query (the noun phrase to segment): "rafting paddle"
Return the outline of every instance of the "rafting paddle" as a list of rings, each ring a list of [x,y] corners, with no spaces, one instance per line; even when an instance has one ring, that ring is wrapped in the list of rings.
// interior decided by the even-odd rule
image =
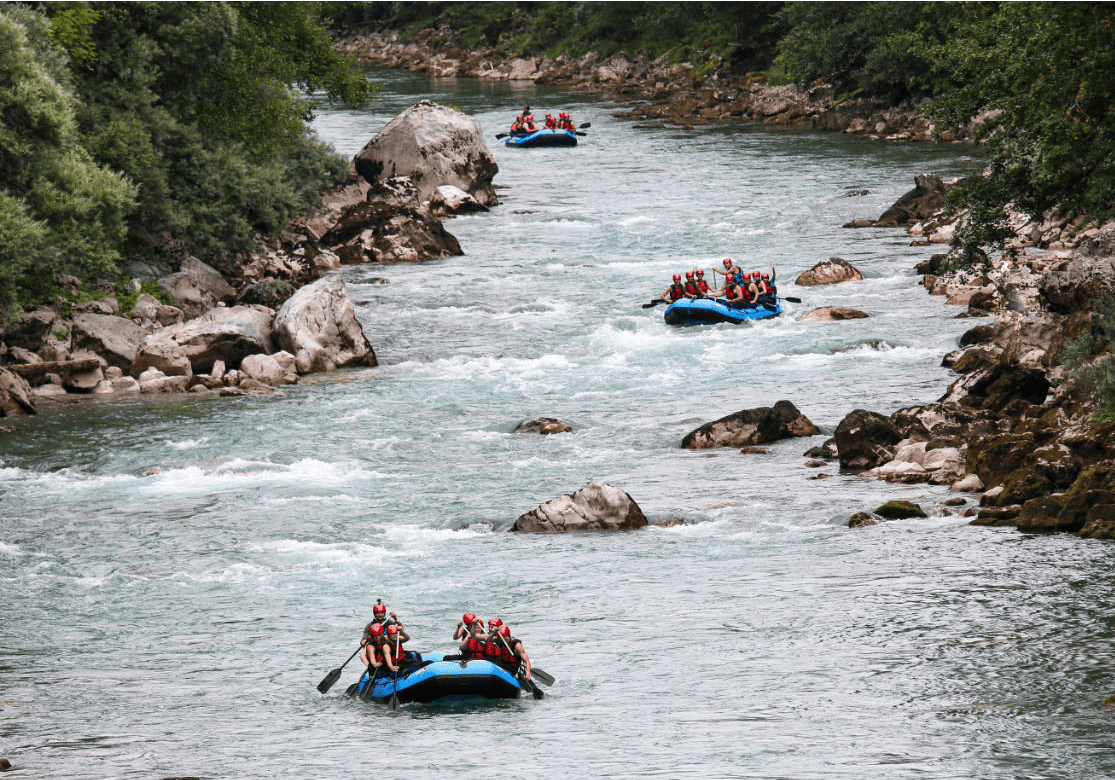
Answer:
[[[394,674],[393,687],[393,692],[389,704],[391,709],[393,710],[397,709],[398,703],[397,691],[398,673],[398,669],[397,667]],[[395,653],[395,657],[397,660],[399,653],[399,635],[396,633]]]
[[[553,676],[535,666],[532,666],[532,678],[535,678],[539,681],[548,686],[552,686],[556,680]]]
[[[360,699],[365,702],[373,699],[372,695],[376,673],[379,670],[370,663],[367,668],[368,679],[364,689],[360,692]]]
[[[651,308],[657,305],[663,303],[667,303],[660,298],[659,299],[655,299],[647,303],[642,304],[642,308],[646,309],[647,308]]]
[[[360,652],[361,648],[359,646],[340,667],[334,669],[326,675],[318,685],[317,690],[321,693],[326,693],[335,683],[341,674],[344,667]]]
[[[802,302],[800,298],[788,296],[780,296],[783,300],[794,303],[800,303]]]

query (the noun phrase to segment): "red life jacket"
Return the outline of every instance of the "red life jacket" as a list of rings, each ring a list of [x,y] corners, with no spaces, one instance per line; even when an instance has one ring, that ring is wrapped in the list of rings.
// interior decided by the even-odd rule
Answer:
[[[733,297],[736,293],[736,286],[729,281],[725,283],[724,292],[724,297],[729,298]]]
[[[505,637],[506,646],[502,642],[499,647],[500,655],[500,659],[503,663],[510,664],[518,664],[520,659],[512,652],[508,648],[513,648],[518,641],[515,637]]]
[[[758,291],[758,295],[773,295],[773,289],[769,283],[764,280],[759,280],[756,284]]]
[[[685,293],[688,295],[699,295],[700,291],[696,284],[688,280],[685,285]]]
[[[683,287],[679,284],[675,284],[670,286],[670,296],[671,300],[678,300],[685,296],[685,291]]]
[[[484,655],[487,660],[496,661],[500,660],[501,656],[500,650],[501,648],[500,644],[496,641],[490,639],[484,643]]]
[[[700,293],[707,293],[710,289],[708,284],[703,278],[698,280],[697,284]]]
[[[550,129],[557,129],[557,124],[552,117],[545,120],[545,128]]]
[[[481,641],[475,636],[469,636],[466,646],[465,654],[472,658],[485,658],[485,643]]]

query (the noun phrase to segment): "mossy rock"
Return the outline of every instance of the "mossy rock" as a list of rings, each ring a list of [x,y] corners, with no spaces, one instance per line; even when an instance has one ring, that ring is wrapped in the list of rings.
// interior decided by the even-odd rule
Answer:
[[[874,514],[889,519],[901,519],[913,517],[927,517],[925,511],[917,504],[913,502],[901,500],[893,500],[885,503],[874,510]]]
[[[868,512],[861,511],[856,513],[849,518],[847,522],[847,527],[852,528],[860,528],[878,525],[879,523],[875,516]]]

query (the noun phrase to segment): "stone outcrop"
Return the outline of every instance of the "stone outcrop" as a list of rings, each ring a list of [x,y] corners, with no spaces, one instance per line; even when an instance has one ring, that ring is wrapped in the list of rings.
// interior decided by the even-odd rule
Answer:
[[[146,349],[149,341],[173,342],[189,362],[193,373],[208,373],[218,359],[230,367],[238,367],[242,359],[252,354],[273,352],[271,322],[275,313],[263,306],[216,307],[200,317],[156,331],[146,339],[141,349]],[[137,377],[145,368],[140,361],[131,367],[132,375]]]
[[[398,115],[372,139],[364,147],[355,157],[356,172],[372,184],[398,176],[405,176],[415,181],[420,199],[429,201],[442,185],[451,185],[472,196],[476,202],[484,206],[491,206],[498,202],[492,182],[499,167],[484,141],[479,122],[455,109],[445,107],[424,99]]]
[[[6,417],[31,414],[35,414],[37,410],[33,400],[30,387],[24,378],[0,366],[0,417]]]
[[[811,268],[799,275],[795,281],[796,285],[807,286],[827,285],[853,281],[861,281],[863,277],[860,271],[847,261],[838,257],[833,257],[816,264]]]
[[[519,532],[560,533],[575,531],[612,531],[637,529],[647,525],[647,519],[635,501],[623,490],[602,482],[593,482],[572,494],[557,497],[522,515],[516,519],[510,530]]]
[[[274,337],[279,346],[294,356],[299,373],[326,371],[347,367],[377,365],[375,353],[364,335],[342,280],[337,276],[330,276],[302,288],[286,301],[274,318]]]
[[[766,443],[786,438],[817,435],[820,430],[789,401],[780,400],[772,407],[763,407],[740,411],[704,425],[687,434],[683,439],[680,446],[685,449],[704,449],[726,447],[743,447]]]

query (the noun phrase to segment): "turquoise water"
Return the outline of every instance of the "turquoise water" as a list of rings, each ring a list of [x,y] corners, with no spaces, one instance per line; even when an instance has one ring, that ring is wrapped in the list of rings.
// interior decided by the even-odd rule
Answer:
[[[427,96],[476,116],[500,165],[501,206],[447,223],[466,255],[417,265],[347,267],[342,273],[381,366],[317,377],[269,399],[145,398],[141,403],[93,404],[16,422],[0,439],[0,569],[4,638],[0,652],[0,751],[28,776],[57,778],[284,777],[346,778],[376,769],[419,779],[457,775],[738,778],[1097,778],[1115,771],[1105,699],[1115,688],[1107,662],[1115,634],[1108,604],[1114,548],[1106,543],[971,527],[941,507],[942,487],[898,486],[806,466],[803,453],[827,436],[779,442],[766,454],[679,451],[680,438],[705,421],[787,398],[827,432],[856,407],[886,412],[939,398],[952,376],[939,362],[968,324],[921,288],[912,267],[930,253],[899,231],[841,229],[850,218],[878,216],[925,171],[958,176],[976,165],[963,148],[874,144],[839,135],[739,127],[639,128],[614,116],[620,105],[574,93],[378,72],[386,89],[370,112],[320,111],[318,133],[350,156],[402,109]],[[314,686],[353,651],[377,596],[399,611],[419,648],[444,652],[464,610],[507,619],[538,665],[559,679],[545,697],[467,707],[382,707],[339,696],[358,673],[352,664],[326,697]],[[784,317],[751,325],[670,329],[657,308],[642,309],[678,272],[728,256],[753,269],[775,264],[784,293],[802,298]],[[653,521],[684,521],[631,533],[550,537],[505,533],[518,514],[597,479],[625,489]],[[506,149],[494,139],[525,101],[538,113],[565,108],[592,126],[577,149]],[[919,501],[931,517],[848,531],[843,521],[892,497]],[[865,282],[822,289],[794,288],[796,274],[833,255],[863,270]],[[796,318],[817,305],[856,306],[872,315],[867,320],[809,324]],[[512,436],[517,422],[543,414],[569,422],[572,435]]]

